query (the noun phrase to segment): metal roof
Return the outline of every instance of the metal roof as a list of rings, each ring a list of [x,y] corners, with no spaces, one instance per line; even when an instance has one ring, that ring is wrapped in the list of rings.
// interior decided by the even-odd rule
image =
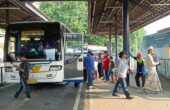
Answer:
[[[115,26],[117,23],[118,29],[118,33],[121,34],[122,32],[123,23],[122,18],[122,1],[124,0],[89,0],[89,32],[93,34],[100,35],[108,35],[109,33],[109,28],[111,25],[112,31],[113,34],[115,31]],[[168,15],[170,15],[170,0],[129,0],[129,22],[130,30],[131,32],[139,29],[151,23]],[[117,16],[117,21],[115,21],[115,19]]]
[[[21,2],[18,0],[0,0],[0,27],[2,28],[6,28],[6,27],[8,23],[18,22],[29,21],[49,21],[51,20],[38,9],[35,7],[30,3]]]

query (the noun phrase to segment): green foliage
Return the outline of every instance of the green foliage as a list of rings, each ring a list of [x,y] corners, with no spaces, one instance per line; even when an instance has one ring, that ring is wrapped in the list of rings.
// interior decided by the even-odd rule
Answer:
[[[87,29],[88,25],[87,22],[89,21],[87,21],[88,19],[87,2],[79,2],[75,1],[77,2],[57,2],[59,3],[49,2],[41,3],[40,5],[40,9],[48,16],[54,21],[59,21],[65,24],[66,24],[66,26],[70,28],[73,32],[80,32],[87,33]]]
[[[136,51],[140,52],[141,51],[141,47],[143,39],[143,35],[144,37],[146,33],[144,29],[140,29],[130,34],[130,51],[132,52],[136,52]]]

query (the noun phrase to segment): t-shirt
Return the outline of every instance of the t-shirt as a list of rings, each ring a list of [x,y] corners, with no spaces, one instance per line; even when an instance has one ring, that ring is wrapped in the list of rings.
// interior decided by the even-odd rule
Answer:
[[[29,73],[30,65],[28,61],[24,61],[20,64],[20,68],[24,70],[24,72],[19,71],[20,78],[24,78],[28,79],[29,77]]]
[[[143,60],[144,59],[140,58],[134,57],[135,60],[137,60],[137,72],[142,72],[142,66],[144,65]]]
[[[126,78],[127,73],[128,69],[128,61],[125,59],[121,59],[121,57],[118,61],[116,69],[116,75],[121,78]]]
[[[88,71],[94,70],[94,58],[91,56],[86,56],[85,60],[86,68]]]
[[[106,57],[105,59],[104,57],[103,69],[105,70],[109,70],[110,58]]]

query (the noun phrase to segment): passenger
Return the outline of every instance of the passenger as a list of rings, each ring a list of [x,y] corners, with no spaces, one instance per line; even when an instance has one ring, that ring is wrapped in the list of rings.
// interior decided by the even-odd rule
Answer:
[[[132,54],[129,55],[137,61],[137,72],[135,78],[136,84],[139,89],[141,87],[139,79],[141,76],[142,80],[142,89],[144,87],[145,79],[145,73],[147,72],[143,71],[144,65],[144,60],[142,58],[142,54],[140,53],[139,52],[135,58]]]
[[[151,90],[155,93],[162,91],[161,83],[160,82],[156,69],[156,65],[160,64],[160,61],[155,62],[153,56],[152,57],[153,53],[153,47],[152,46],[148,47],[148,53],[146,59],[146,65],[148,72],[147,76],[143,89],[146,94],[146,89]]]
[[[56,47],[55,47],[57,50],[57,52],[61,52],[61,42],[58,38],[58,40],[56,40]]]
[[[92,55],[92,51],[88,51],[88,53],[85,59],[86,63],[85,61],[87,73],[88,81],[87,89],[93,89],[94,87],[93,86],[94,72],[94,59]]]
[[[128,65],[128,59],[127,61],[128,57],[127,52],[122,51],[122,52],[119,53],[120,60],[119,58],[118,63],[116,69],[116,75],[118,78],[118,80],[113,90],[113,91],[112,95],[115,96],[120,96],[117,94],[119,85],[120,84],[123,90],[126,97],[126,99],[131,99],[133,98],[130,94],[127,88],[126,77],[128,69],[131,71],[131,70]]]
[[[103,77],[102,70],[103,72],[102,67],[102,58],[101,53],[99,53],[98,58],[98,68],[99,78]]]
[[[51,47],[47,41],[45,44],[45,48],[43,49],[50,49]]]
[[[16,67],[19,71],[20,79],[20,83],[21,85],[19,89],[14,96],[16,98],[18,98],[19,95],[22,91],[23,89],[27,97],[25,100],[27,101],[28,100],[31,98],[30,94],[30,90],[27,82],[29,78],[29,73],[30,65],[26,58],[22,53],[21,55],[20,53],[19,58],[21,62],[22,63],[18,66],[19,65],[14,65],[14,67]]]
[[[109,67],[110,61],[109,54],[107,52],[106,56],[103,61],[104,63],[103,64],[103,68],[105,75],[105,81],[103,82],[109,83]]]
[[[55,47],[57,53],[56,54],[56,60],[60,60],[61,58],[61,40],[57,39],[55,43],[56,46]]]
[[[113,69],[115,68],[115,64],[113,60],[113,57],[110,57],[110,63],[109,74],[111,77],[111,83],[114,83],[115,79],[114,74],[114,70]]]
[[[44,48],[43,43],[41,42],[39,42],[39,45],[37,50],[39,51],[37,52],[43,52]]]
[[[29,50],[27,46],[25,44],[21,49],[21,51],[28,52],[29,52]]]

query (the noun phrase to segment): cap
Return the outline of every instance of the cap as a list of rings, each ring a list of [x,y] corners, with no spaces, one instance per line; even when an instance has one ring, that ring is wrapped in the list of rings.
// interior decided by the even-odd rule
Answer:
[[[147,50],[153,50],[153,46],[149,46]]]

